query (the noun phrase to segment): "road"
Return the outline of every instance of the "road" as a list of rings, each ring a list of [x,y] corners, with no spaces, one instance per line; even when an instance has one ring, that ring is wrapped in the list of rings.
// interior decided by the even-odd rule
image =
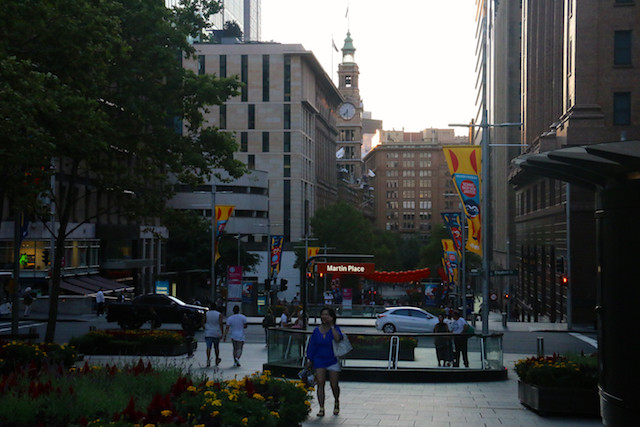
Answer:
[[[503,352],[518,354],[537,354],[537,339],[540,337],[544,339],[544,348],[545,354],[560,353],[593,353],[596,349],[594,345],[596,338],[595,333],[579,334],[564,332],[551,332],[505,331],[503,339]],[[72,337],[88,333],[91,327],[98,329],[119,328],[115,323],[107,323],[104,317],[93,317],[82,321],[59,321],[56,327],[56,342],[65,343]],[[45,336],[47,322],[40,320],[20,320],[19,332],[24,333],[29,332],[29,328],[35,328],[41,339]],[[250,324],[246,330],[247,343],[264,343],[264,331],[261,325]],[[354,326],[344,326],[345,333],[356,334],[360,332],[376,332],[374,327]],[[11,333],[11,321],[3,318],[0,322],[0,333]],[[181,329],[178,324],[164,324],[161,329]],[[196,335],[197,341],[204,342],[203,334],[200,330]]]

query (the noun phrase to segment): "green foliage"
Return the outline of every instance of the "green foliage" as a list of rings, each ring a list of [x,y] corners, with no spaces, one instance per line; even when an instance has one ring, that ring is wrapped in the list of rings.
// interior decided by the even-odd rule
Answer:
[[[179,272],[187,270],[198,269],[210,270],[211,243],[211,221],[203,217],[192,211],[174,210],[166,210],[164,218],[164,222],[168,228],[169,236],[166,247],[167,253],[167,270]]]
[[[238,148],[233,135],[204,125],[208,105],[218,105],[238,93],[239,82],[234,78],[217,78],[212,75],[198,75],[182,67],[182,59],[193,57],[195,50],[187,38],[205,36],[211,14],[219,10],[218,2],[203,0],[182,0],[180,8],[169,9],[160,1],[136,0],[5,0],[0,11],[0,92],[0,137],[4,142],[0,154],[1,201],[6,194],[15,208],[40,215],[43,221],[49,221],[48,212],[54,211],[59,225],[53,267],[50,315],[45,341],[53,341],[62,256],[66,236],[78,225],[107,213],[140,218],[157,217],[172,194],[171,178],[191,185],[204,182],[216,168],[225,169],[230,177],[240,177],[247,168],[232,156]],[[59,173],[58,188],[52,192],[47,178],[53,172]],[[91,205],[99,211],[83,210],[87,199],[102,201]],[[53,209],[45,208],[35,195],[41,195]]]
[[[417,256],[420,243],[417,237],[404,237],[397,233],[376,229],[373,225],[363,214],[350,204],[340,201],[340,202],[317,211],[311,221],[313,235],[319,241],[313,241],[309,246],[323,246],[334,247],[329,253],[356,254],[374,254],[377,271],[396,271],[421,268]],[[298,263],[304,258],[304,248],[296,251]]]
[[[597,358],[595,355],[588,356],[582,355],[570,354],[563,356],[554,353],[552,356],[540,357],[532,357],[520,360],[515,365],[515,370],[520,380],[531,385],[544,386],[574,388],[585,388],[596,387],[598,379]]]
[[[231,37],[242,38],[243,33],[242,32],[237,22],[233,21],[227,21],[224,25],[223,32],[224,30],[224,36],[227,37]]]

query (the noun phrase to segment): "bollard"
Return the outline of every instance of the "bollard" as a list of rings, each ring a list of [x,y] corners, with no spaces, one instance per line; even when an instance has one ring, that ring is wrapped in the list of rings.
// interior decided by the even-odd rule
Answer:
[[[544,355],[544,338],[542,337],[537,337],[537,353],[538,357],[543,357]]]
[[[507,314],[506,312],[502,312],[502,326],[506,328],[507,326]]]

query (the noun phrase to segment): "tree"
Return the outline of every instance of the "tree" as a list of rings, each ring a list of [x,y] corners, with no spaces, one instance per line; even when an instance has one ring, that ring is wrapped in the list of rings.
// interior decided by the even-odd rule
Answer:
[[[242,38],[243,33],[242,32],[237,22],[233,21],[226,21],[224,25],[223,32],[223,33],[225,37],[231,37]]]
[[[232,158],[237,148],[233,136],[213,128],[203,127],[206,106],[220,104],[237,93],[238,80],[199,75],[182,68],[181,57],[194,56],[194,48],[187,41],[188,36],[204,38],[209,17],[221,8],[217,2],[202,0],[183,0],[180,8],[167,9],[162,2],[137,0],[5,0],[0,12],[0,66],[12,65],[4,74],[11,77],[0,86],[11,98],[0,97],[0,111],[4,113],[12,109],[11,100],[22,97],[19,111],[12,113],[10,126],[1,125],[2,137],[14,142],[11,155],[0,165],[42,171],[42,178],[29,184],[28,192],[14,170],[10,170],[6,195],[36,193],[52,205],[43,211],[37,197],[14,198],[14,209],[28,210],[48,221],[46,212],[53,208],[56,216],[55,248],[46,342],[54,339],[62,257],[66,237],[81,224],[118,208],[121,213],[141,219],[156,216],[172,193],[169,176],[187,184],[198,184],[209,178],[214,168],[226,169],[233,178],[245,172],[245,166]],[[97,209],[78,219],[79,204],[91,197]],[[56,189],[42,189],[48,174],[56,172]],[[23,85],[17,78],[22,72],[27,80]]]

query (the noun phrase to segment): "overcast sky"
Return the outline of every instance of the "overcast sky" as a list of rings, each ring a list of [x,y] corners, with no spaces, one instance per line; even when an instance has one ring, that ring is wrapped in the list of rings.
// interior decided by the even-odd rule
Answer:
[[[343,46],[347,30],[350,30],[356,51],[355,58],[360,70],[360,91],[365,111],[371,111],[374,119],[383,120],[384,130],[396,129],[415,132],[429,127],[446,128],[449,123],[468,123],[475,115],[475,27],[475,0],[262,0],[262,40],[284,43],[299,43],[312,52],[337,84],[337,68],[343,54],[332,49],[332,37],[339,50]],[[467,128],[455,128],[457,135],[468,134]]]

